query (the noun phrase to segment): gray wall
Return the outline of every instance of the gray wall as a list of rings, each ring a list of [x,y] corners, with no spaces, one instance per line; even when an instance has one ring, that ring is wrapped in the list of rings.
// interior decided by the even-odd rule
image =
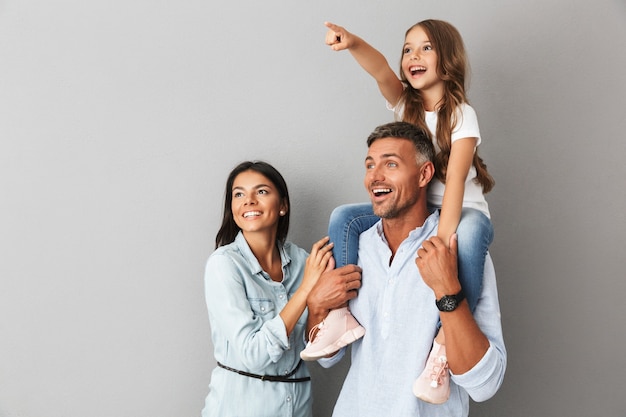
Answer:
[[[344,25],[376,45],[396,66],[405,28],[430,16],[451,21],[465,37],[473,69],[470,97],[479,114],[484,141],[481,151],[498,184],[489,198],[497,235],[492,250],[498,276],[509,367],[503,389],[489,402],[473,406],[472,416],[626,416],[624,330],[626,284],[623,251],[626,228],[626,198],[623,190],[626,119],[626,4],[619,0],[443,1],[388,0],[372,4],[357,0],[302,2],[278,0],[240,2],[127,0],[1,0],[0,15],[0,417],[174,417],[199,415],[214,363],[202,287],[203,267],[220,220],[224,181],[229,170],[243,159],[265,159],[275,164],[288,180],[294,200],[291,240],[307,248],[325,233],[328,214],[335,205],[367,199],[361,185],[365,138],[372,128],[391,119],[375,86],[347,53],[333,53],[323,45],[325,19]],[[327,416],[346,368],[326,372],[314,367],[317,416]]]

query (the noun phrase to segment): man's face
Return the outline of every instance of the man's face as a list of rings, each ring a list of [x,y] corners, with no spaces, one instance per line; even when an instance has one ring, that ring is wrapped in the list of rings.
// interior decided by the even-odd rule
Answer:
[[[421,166],[417,162],[417,154],[414,146],[411,141],[405,139],[391,138],[376,139],[369,148],[365,163],[366,170],[364,184],[370,196],[374,213],[379,217],[386,219],[396,218],[414,206],[419,199],[421,191],[419,184]]]

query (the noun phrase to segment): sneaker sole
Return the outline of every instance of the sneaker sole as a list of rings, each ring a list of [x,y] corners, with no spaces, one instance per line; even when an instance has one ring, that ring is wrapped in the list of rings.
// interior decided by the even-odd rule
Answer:
[[[307,353],[303,350],[300,355],[302,360],[309,361],[317,360],[334,353],[342,348],[364,336],[365,332],[365,327],[359,326],[346,332],[335,342],[323,349],[312,353]]]

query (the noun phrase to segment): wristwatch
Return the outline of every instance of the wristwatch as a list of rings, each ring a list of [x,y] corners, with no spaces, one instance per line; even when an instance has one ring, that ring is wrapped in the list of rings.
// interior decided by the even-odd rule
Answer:
[[[443,312],[449,312],[454,311],[465,298],[465,295],[462,289],[457,294],[453,295],[446,295],[442,296],[439,300],[436,300],[436,305],[439,310]]]

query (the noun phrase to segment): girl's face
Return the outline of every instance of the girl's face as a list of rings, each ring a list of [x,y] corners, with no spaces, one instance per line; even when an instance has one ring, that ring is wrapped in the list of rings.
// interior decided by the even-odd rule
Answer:
[[[278,222],[281,210],[286,212],[287,208],[274,184],[265,176],[255,171],[249,170],[241,173],[236,177],[233,183],[231,206],[234,220],[244,234],[255,233],[275,233],[278,226]]]
[[[434,92],[443,94],[443,82],[439,77],[437,72],[438,60],[438,56],[436,52],[433,48],[428,36],[422,27],[416,26],[408,32],[405,39],[405,43],[403,47],[402,64],[402,70],[406,78],[413,88],[420,90],[424,93]]]

